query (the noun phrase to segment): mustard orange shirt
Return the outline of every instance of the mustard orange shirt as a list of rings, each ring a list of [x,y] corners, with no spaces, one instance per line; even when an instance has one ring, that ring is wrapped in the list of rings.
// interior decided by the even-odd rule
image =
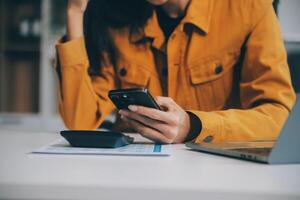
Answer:
[[[202,130],[195,142],[201,143],[207,138],[211,138],[212,142],[229,141],[244,141],[275,140],[279,133],[295,101],[295,94],[292,88],[286,54],[278,21],[272,6],[272,0],[191,0],[185,16],[167,41],[157,21],[157,16],[155,12],[141,33],[133,34],[126,28],[119,30],[111,30],[111,34],[115,44],[118,55],[116,66],[107,65],[101,68],[101,74],[96,76],[90,76],[87,71],[89,64],[84,38],[80,38],[65,43],[61,42],[56,45],[58,56],[58,68],[60,76],[60,101],[59,106],[61,115],[67,127],[71,129],[96,129],[115,108],[107,96],[109,90],[118,88],[141,87],[148,88],[154,96],[168,96],[172,98],[184,109],[193,113],[199,117],[202,123]],[[242,47],[244,43],[246,53],[242,55]],[[168,72],[166,77],[164,70]]]

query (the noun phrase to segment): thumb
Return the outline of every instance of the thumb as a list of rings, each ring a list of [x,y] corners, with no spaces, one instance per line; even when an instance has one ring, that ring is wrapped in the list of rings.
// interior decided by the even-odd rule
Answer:
[[[155,96],[155,99],[157,103],[162,109],[166,111],[170,111],[173,110],[174,106],[175,104],[176,106],[176,104],[172,98],[168,97],[157,96],[156,98]]]

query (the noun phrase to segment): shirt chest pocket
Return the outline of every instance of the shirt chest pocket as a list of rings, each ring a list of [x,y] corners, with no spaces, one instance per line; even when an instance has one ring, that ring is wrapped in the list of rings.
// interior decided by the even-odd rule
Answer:
[[[239,56],[239,51],[232,53],[226,53],[220,56],[215,57],[211,59],[190,65],[189,72],[191,87],[200,109],[205,111],[218,110],[225,108],[227,103],[230,99],[233,87],[234,81],[234,69],[238,60]]]
[[[122,88],[133,88],[138,87],[147,88],[149,83],[151,74],[144,68],[141,65],[131,61],[129,61],[125,59],[120,59],[117,65],[117,70],[120,86]]]

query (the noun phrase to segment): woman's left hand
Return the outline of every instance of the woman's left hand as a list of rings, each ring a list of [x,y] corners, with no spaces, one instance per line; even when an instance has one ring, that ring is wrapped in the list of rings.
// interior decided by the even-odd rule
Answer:
[[[174,100],[168,97],[157,97],[156,101],[164,111],[140,106],[133,105],[129,106],[129,110],[120,110],[119,113],[122,119],[126,122],[135,130],[143,136],[147,138],[156,142],[163,143],[182,143],[187,136],[190,129],[190,120],[189,116],[186,111],[176,104]]]

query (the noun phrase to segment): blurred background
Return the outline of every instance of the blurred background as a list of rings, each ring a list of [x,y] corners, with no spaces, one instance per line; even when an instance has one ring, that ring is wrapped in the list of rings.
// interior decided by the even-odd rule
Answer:
[[[0,0],[0,129],[24,130],[41,131],[57,131],[64,128],[57,111],[57,93],[56,76],[53,69],[55,57],[54,45],[56,40],[60,38],[65,32],[65,14],[66,0]],[[291,69],[291,73],[295,90],[299,92],[300,88],[300,27],[299,23],[300,19],[300,0],[275,0],[274,6],[278,14],[281,25],[288,54],[288,61]]]

